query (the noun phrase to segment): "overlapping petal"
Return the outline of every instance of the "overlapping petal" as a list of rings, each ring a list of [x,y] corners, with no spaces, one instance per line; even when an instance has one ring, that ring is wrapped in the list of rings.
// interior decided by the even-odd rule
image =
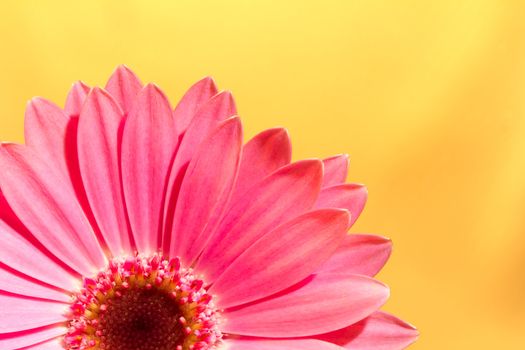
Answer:
[[[274,338],[310,336],[333,331],[348,326],[365,318],[380,308],[387,301],[389,294],[389,289],[381,283],[366,276],[324,273],[314,275],[285,291],[261,301],[234,309],[226,310],[225,315],[226,322],[223,328],[226,332],[243,335]]]
[[[347,211],[336,209],[323,209],[302,215],[278,227],[271,232],[265,235],[242,253],[237,260],[233,261],[230,265],[216,281],[209,291],[219,296],[218,305],[222,308],[231,307],[260,299],[280,291],[300,281],[308,276],[319,266],[328,259],[340,244],[344,238],[350,217]]]
[[[177,135],[170,105],[166,97],[158,87],[150,84],[143,88],[139,94],[133,108],[128,116],[123,130],[121,163],[123,187],[131,227],[138,250],[143,253],[150,253],[158,251],[160,238],[162,211],[165,195],[166,180],[173,158],[177,144]]]
[[[190,88],[184,95],[173,111],[173,116],[177,123],[179,133],[183,133],[188,127],[199,108],[206,102],[218,93],[216,85],[211,77],[205,77],[190,87]]]
[[[318,337],[318,338],[341,346],[346,349],[355,350],[402,350],[417,340],[419,333],[414,327],[396,317],[384,312],[377,311],[365,319],[349,327],[327,334]]]
[[[128,229],[127,216],[122,190],[120,169],[119,148],[121,140],[124,117],[123,112],[110,95],[99,88],[95,88],[88,96],[80,114],[78,126],[78,155],[83,183],[90,206],[107,244],[112,253],[117,256],[121,255],[132,250],[130,239],[131,234]]]
[[[186,265],[190,266],[203,249],[208,237],[202,234],[206,227],[213,226],[225,211],[236,176],[240,158],[242,142],[242,128],[239,118],[235,117],[225,121],[203,142],[190,163],[181,187],[179,198],[176,208],[171,243],[170,256],[179,256]]]
[[[200,271],[205,274],[207,281],[212,282],[242,253],[263,235],[279,225],[311,208],[318,195],[322,179],[322,163],[318,160],[304,160],[281,168],[259,183],[250,193],[245,195],[237,202],[232,204],[221,223],[214,232],[210,233],[211,237],[197,265]]]
[[[375,235],[353,234],[347,235],[339,247],[326,263],[321,266],[318,271],[323,272],[331,272],[360,274],[370,276],[374,276],[380,271],[387,261],[392,251],[392,243],[390,239]]]
[[[5,350],[10,350],[21,349],[30,346],[30,347],[34,346],[40,349],[46,349],[46,347],[40,347],[39,344],[45,342],[63,335],[66,333],[65,327],[60,325],[53,325],[51,326],[43,327],[36,329],[5,334],[0,334],[0,349]]]
[[[0,317],[2,321],[0,324],[0,334],[16,332],[22,331],[55,324],[68,320],[66,316],[68,304],[45,300],[26,297],[0,292]]]
[[[12,144],[1,144],[0,149],[0,188],[12,209],[39,241],[56,256],[81,274],[89,276],[105,266],[106,259],[89,223],[84,215],[72,190],[65,182],[61,173],[47,164],[30,149],[26,147]]]
[[[388,287],[372,278],[386,263],[393,249],[390,240],[376,235],[345,234],[361,213],[367,200],[367,190],[363,185],[345,183],[348,173],[348,155],[339,155],[322,160],[303,160],[291,164],[291,144],[287,131],[282,128],[267,129],[242,146],[242,128],[232,95],[228,92],[219,93],[213,79],[206,77],[192,86],[173,110],[161,89],[151,84],[144,86],[128,67],[118,66],[103,89],[89,87],[81,82],[75,83],[68,94],[64,110],[41,98],[32,99],[26,110],[26,146],[0,144],[0,309],[0,349],[7,349],[63,350],[71,294],[77,292],[82,277],[92,277],[107,267],[108,258],[163,252],[167,269],[179,260],[202,280],[194,280],[195,288],[211,292],[199,305],[216,305],[223,321],[219,326],[224,338],[222,350],[401,350],[416,340],[418,333],[413,327],[391,315],[378,311],[390,295]],[[159,276],[144,286],[166,282]],[[159,262],[152,258],[151,269]]]
[[[282,128],[274,128],[263,131],[255,136],[243,147],[243,151],[239,174],[231,201],[235,202],[250,189],[267,176],[279,168],[289,164],[291,160],[291,143],[287,130]]]
[[[84,83],[80,81],[74,83],[67,96],[64,109],[65,114],[70,117],[76,117],[80,115],[80,112],[87,96],[90,90],[90,87]]]

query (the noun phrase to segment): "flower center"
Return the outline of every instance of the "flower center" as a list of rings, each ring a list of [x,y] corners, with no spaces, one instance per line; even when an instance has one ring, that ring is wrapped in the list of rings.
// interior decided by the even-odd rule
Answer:
[[[168,260],[156,255],[145,257],[139,255],[128,259],[118,258],[111,261],[107,270],[100,272],[94,279],[85,277],[83,290],[77,293],[71,306],[68,332],[64,340],[65,349],[85,350],[89,349],[116,350],[195,350],[215,349],[221,341],[222,335],[218,327],[218,313],[211,300],[211,296],[207,293],[202,280],[196,278],[191,269],[182,268],[178,258]]]

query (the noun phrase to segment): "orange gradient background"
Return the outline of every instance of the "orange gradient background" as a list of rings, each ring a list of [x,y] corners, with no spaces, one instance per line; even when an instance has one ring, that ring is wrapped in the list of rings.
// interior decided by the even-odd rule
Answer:
[[[500,0],[384,1],[360,0],[332,1],[201,1],[3,1],[0,6],[0,140],[23,142],[23,118],[26,101],[37,94],[62,104],[72,82],[81,79],[91,85],[103,85],[114,68],[124,62],[145,81],[153,81],[161,86],[175,103],[188,86],[205,75],[214,76],[220,88],[233,90],[248,138],[263,128],[287,126],[292,138],[295,158],[320,157],[347,152],[352,157],[349,180],[368,184],[370,202],[352,232],[380,233],[394,239],[394,254],[379,278],[391,286],[392,296],[385,309],[418,326],[422,338],[410,349],[497,349],[516,350],[525,348],[525,19],[525,2]]]

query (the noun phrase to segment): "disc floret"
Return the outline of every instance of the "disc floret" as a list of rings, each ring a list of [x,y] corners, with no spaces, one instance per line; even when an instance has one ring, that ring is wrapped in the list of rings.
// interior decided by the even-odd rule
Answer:
[[[194,350],[215,349],[221,341],[222,335],[218,327],[218,313],[206,289],[203,281],[195,276],[192,269],[182,267],[179,258],[166,259],[156,254],[148,257],[138,255],[126,258],[116,258],[110,261],[108,268],[100,273],[94,278],[84,278],[83,288],[75,296],[70,309],[70,319],[65,340],[66,349],[85,350],[91,349],[112,350],[130,349],[143,350]]]

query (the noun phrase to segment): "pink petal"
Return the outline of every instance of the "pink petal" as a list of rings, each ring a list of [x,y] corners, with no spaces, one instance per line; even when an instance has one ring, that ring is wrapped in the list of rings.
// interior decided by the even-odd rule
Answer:
[[[53,325],[37,329],[5,334],[0,334],[0,349],[7,350],[11,350],[20,349],[23,347],[30,346],[41,343],[60,336],[64,335],[67,331],[65,327],[57,325]]]
[[[381,307],[388,299],[389,291],[386,286],[377,281],[365,276],[338,274],[320,274],[314,275],[288,290],[266,300],[225,312],[224,317],[226,321],[222,328],[224,332],[248,336],[275,337],[298,337],[324,333],[340,329],[363,319]]]
[[[336,345],[315,339],[281,339],[277,340],[257,339],[226,339],[224,342],[226,350],[342,350],[342,348]]]
[[[122,145],[122,178],[125,197],[131,226],[137,247],[140,252],[147,253],[156,252],[158,248],[162,204],[164,200],[165,187],[169,169],[177,143],[177,135],[170,105],[162,91],[154,85],[149,84],[139,93],[135,106],[128,116],[124,127]]]
[[[174,212],[181,184],[190,161],[199,147],[201,143],[211,132],[217,128],[220,122],[236,114],[235,104],[233,98],[229,92],[223,92],[216,95],[201,106],[192,120],[182,139],[172,166],[169,177],[167,189],[167,198],[164,209],[165,226],[164,231],[167,238],[164,243],[164,248],[169,248],[169,239],[172,229]]]
[[[118,151],[120,142],[123,113],[120,108],[110,95],[99,88],[95,88],[89,95],[80,115],[78,127],[78,150],[79,164],[85,191],[94,215],[109,248],[115,257],[131,250],[130,235],[128,227],[120,176],[119,157]]]
[[[263,131],[254,137],[243,147],[243,151],[239,174],[232,199],[234,203],[251,188],[267,176],[279,168],[290,163],[291,159],[291,143],[286,129],[280,128],[275,128]]]
[[[315,205],[316,208],[333,207],[346,209],[350,211],[352,220],[351,219],[350,226],[352,226],[360,215],[366,203],[368,194],[366,187],[359,184],[342,184],[323,188]]]
[[[8,292],[20,295],[63,302],[69,302],[71,299],[70,295],[66,294],[66,293],[49,287],[18,272],[1,263],[0,264],[0,291]]]
[[[208,237],[201,235],[206,226],[215,226],[225,209],[235,180],[239,163],[242,144],[242,127],[239,118],[235,117],[224,121],[201,145],[190,163],[182,184],[175,214],[170,253],[171,256],[179,256],[185,264],[190,265],[201,252]]]
[[[18,349],[16,350],[63,350],[62,338],[60,337],[34,345]]]
[[[327,187],[335,185],[344,183],[346,180],[348,172],[349,158],[347,154],[343,154],[328,158],[323,160],[324,166],[324,172],[323,187]]]
[[[216,95],[218,91],[216,85],[211,77],[205,77],[193,85],[184,95],[174,110],[173,115],[178,127],[178,131],[182,133],[187,129],[196,112],[201,106],[215,95]]]
[[[380,271],[387,261],[390,256],[392,249],[392,242],[388,239],[380,236],[372,235],[352,234],[346,236],[343,242],[331,258],[324,264],[320,267],[319,272],[330,272],[360,274],[370,276],[374,276]]]
[[[80,81],[78,81],[73,85],[68,94],[65,105],[64,111],[67,116],[79,116],[81,109],[90,90],[90,87]]]
[[[27,104],[25,115],[25,138],[27,146],[37,151],[40,155],[48,164],[56,167],[61,171],[64,176],[68,175],[65,149],[66,141],[66,134],[70,120],[60,108],[51,102],[41,98],[34,98]]]
[[[38,240],[58,258],[83,275],[91,275],[97,270],[105,266],[106,260],[101,248],[70,187],[64,185],[64,181],[57,170],[47,165],[29,149],[23,146],[3,143],[0,147],[0,186],[7,201],[13,210],[24,224],[35,236]]]
[[[323,209],[302,215],[280,226],[260,239],[242,253],[240,257],[231,264],[210,288],[211,292],[219,297],[217,304],[220,308],[227,308],[260,299],[280,291],[302,280],[307,277],[330,257],[344,239],[350,218],[347,210],[333,209]]]
[[[34,299],[15,295],[0,293],[0,318],[3,322],[0,322],[0,334],[15,332],[32,329],[66,321],[65,315],[68,309],[67,304],[50,301]]]
[[[232,204],[215,233],[209,233],[210,239],[197,265],[200,271],[206,275],[206,280],[211,282],[221,274],[237,257],[262,236],[284,222],[310,209],[319,193],[322,177],[322,163],[318,160],[305,160],[284,167],[269,176],[237,202]]]
[[[125,114],[129,114],[136,100],[138,94],[142,88],[142,84],[137,76],[127,67],[123,65],[119,65],[111,76],[106,85],[105,88],[119,104]]]
[[[404,349],[417,340],[419,333],[414,327],[403,321],[395,317],[384,312],[378,311],[365,319],[349,327],[334,332],[319,336],[320,339],[338,344],[347,349],[356,350],[400,350]]]
[[[0,219],[0,235],[2,238],[2,244],[0,244],[0,255],[4,264],[15,270],[49,284],[68,291],[74,291],[77,287],[77,276],[74,276],[64,269],[50,257],[45,254],[40,250],[30,241],[19,234]]]

